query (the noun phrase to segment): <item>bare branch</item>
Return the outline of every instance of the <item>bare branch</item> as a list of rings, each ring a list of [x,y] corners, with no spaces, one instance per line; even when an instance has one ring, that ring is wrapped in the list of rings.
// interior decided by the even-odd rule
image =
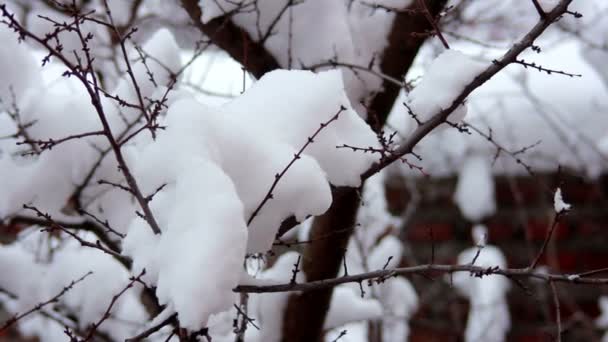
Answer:
[[[136,277],[131,277],[129,283],[117,294],[113,296],[110,302],[100,320],[93,324],[91,328],[89,329],[88,333],[85,337],[81,342],[85,342],[91,340],[99,327],[100,327],[102,323],[110,317],[110,313],[113,307],[121,296],[128,290],[133,287],[135,283],[140,281],[145,274],[145,269]]]
[[[84,275],[78,279],[73,281],[68,285],[61,290],[58,294],[46,301],[38,304],[31,309],[10,319],[3,324],[0,328],[0,334],[7,330],[11,326],[20,320],[27,316],[40,310],[46,306],[50,304],[57,303],[61,297],[71,290],[74,286],[82,281],[93,273],[89,271]]]
[[[608,278],[600,278],[582,277],[578,274],[569,275],[565,274],[554,274],[537,271],[527,268],[513,268],[487,267],[475,266],[470,264],[464,265],[423,264],[415,266],[374,271],[352,275],[301,283],[288,283],[272,285],[240,285],[233,289],[234,292],[261,293],[290,292],[300,291],[305,292],[329,288],[348,283],[359,283],[367,280],[370,284],[377,281],[381,281],[393,277],[401,275],[426,275],[430,273],[437,274],[437,273],[450,274],[458,272],[467,272],[476,277],[482,277],[492,275],[499,275],[504,276],[510,279],[536,279],[548,282],[558,282],[576,284],[585,284],[604,285],[608,284]]]
[[[267,201],[273,198],[273,192],[279,182],[295,162],[300,159],[302,155],[305,150],[310,144],[314,143],[314,139],[320,134],[322,130],[332,123],[338,119],[340,114],[347,109],[342,105],[339,110],[328,120],[320,124],[319,128],[309,137],[308,137],[306,142],[294,156],[281,172],[277,173],[272,184],[267,193],[260,203],[250,216],[247,222],[248,225],[250,225],[254,218],[258,215],[259,211],[263,208]]]

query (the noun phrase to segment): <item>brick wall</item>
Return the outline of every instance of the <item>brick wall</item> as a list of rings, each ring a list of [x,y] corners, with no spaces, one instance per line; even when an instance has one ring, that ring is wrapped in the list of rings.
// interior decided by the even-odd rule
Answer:
[[[558,272],[574,273],[608,266],[608,175],[593,182],[562,173],[538,175],[534,177],[499,177],[495,179],[496,187],[497,213],[481,222],[487,226],[490,244],[500,246],[507,259],[510,267],[526,267],[539,250],[554,216],[552,197],[555,186],[561,186],[565,201],[573,205],[573,209],[562,219],[541,263]],[[408,187],[404,179],[392,176],[385,185],[388,207],[393,215],[401,215],[409,205],[414,206],[414,213],[401,228],[403,241],[409,246],[410,253],[404,258],[402,267],[429,262],[434,247],[436,263],[454,263],[459,252],[471,246],[470,229],[473,223],[463,218],[452,199],[457,179],[453,177],[438,179],[420,178]],[[443,278],[413,277],[412,280],[420,296],[421,308],[412,321],[411,341],[460,341],[466,325],[468,302],[457,294]],[[525,281],[526,290],[513,284],[508,298],[513,326],[508,341],[553,341],[556,330],[552,294],[545,284]],[[596,341],[604,334],[593,326],[593,321],[599,313],[597,302],[599,295],[608,294],[607,286],[578,286],[559,284],[558,289],[560,296],[564,341]]]

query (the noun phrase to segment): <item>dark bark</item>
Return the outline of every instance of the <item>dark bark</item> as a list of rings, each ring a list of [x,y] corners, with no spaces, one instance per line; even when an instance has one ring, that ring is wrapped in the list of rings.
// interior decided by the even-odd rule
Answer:
[[[419,1],[414,1],[412,5],[408,8],[415,11],[405,11],[397,13],[388,37],[389,43],[387,47],[383,52],[380,66],[382,73],[390,76],[396,79],[402,79],[410,68],[424,40],[424,36],[416,35],[412,33],[423,33],[432,30],[432,26],[421,11],[418,5]],[[373,123],[372,127],[377,130],[383,126],[394,104],[396,98],[401,88],[395,84],[385,80],[382,85],[384,90],[380,92],[373,98],[369,108],[371,118],[376,117],[378,121]],[[447,0],[426,0],[427,7],[433,17],[436,17],[441,10],[446,5]]]
[[[356,215],[360,202],[360,198],[357,190],[350,188],[339,201],[334,201],[330,208],[325,214],[318,217],[314,220],[309,239],[315,241],[305,249],[302,262],[302,268],[306,276],[307,281],[321,280],[335,277],[341,266],[347,244],[355,224]],[[283,336],[283,341],[302,341],[313,342],[322,340],[322,329],[329,306],[333,288],[324,289],[306,292],[300,295],[294,295],[290,298],[284,319]]]
[[[314,242],[308,245],[304,253],[304,271],[308,281],[335,278],[345,255],[345,249],[354,228],[360,200],[356,189],[346,189],[344,195],[334,201],[327,213],[314,219],[310,239]],[[432,26],[421,11],[417,11],[413,14],[409,11],[397,13],[389,37],[389,45],[382,54],[381,69],[383,73],[398,79],[403,78],[411,66],[424,40],[412,34],[425,32],[431,30]],[[334,288],[330,288],[291,296],[284,317],[283,340],[298,342],[321,341],[323,337],[323,326]],[[384,124],[401,88],[385,80],[383,84],[384,89],[374,97],[369,108],[371,118],[375,118],[375,122],[369,121],[374,130],[379,130]],[[436,16],[445,4],[446,0],[429,0],[426,5],[432,15]],[[409,9],[420,9],[416,1]]]
[[[340,195],[334,197],[334,201],[327,213],[314,219],[310,239],[315,242],[308,245],[304,251],[302,267],[308,281],[327,279],[335,277],[343,261],[346,246],[354,228],[360,201],[358,189],[348,188],[340,188]],[[250,36],[231,22],[229,17],[216,18],[205,25],[199,21],[201,13],[197,0],[180,0],[198,28],[217,45],[246,67],[257,79],[267,72],[280,68],[275,58],[260,44],[254,42]],[[389,45],[382,54],[381,69],[383,73],[398,79],[402,78],[410,68],[424,39],[411,33],[423,33],[431,30],[432,26],[422,11],[405,11],[397,13],[389,36]],[[283,341],[321,341],[323,337],[323,327],[334,288],[328,288],[291,296],[285,313],[283,328]],[[384,124],[401,88],[389,82],[383,82],[383,90],[373,98],[369,107],[370,117],[376,120],[368,122],[375,130],[379,130]],[[432,16],[436,16],[445,4],[447,0],[426,0],[427,7]],[[409,9],[417,9],[420,2],[415,1]],[[290,223],[280,230],[288,230],[294,223]]]
[[[276,59],[260,44],[254,41],[250,35],[244,30],[235,25],[229,18],[225,16],[216,18],[205,24],[201,23],[201,10],[198,4],[199,0],[181,0],[182,5],[188,13],[196,27],[212,41],[216,45],[228,53],[234,59],[243,65],[248,72],[258,79],[268,72],[281,68]]]

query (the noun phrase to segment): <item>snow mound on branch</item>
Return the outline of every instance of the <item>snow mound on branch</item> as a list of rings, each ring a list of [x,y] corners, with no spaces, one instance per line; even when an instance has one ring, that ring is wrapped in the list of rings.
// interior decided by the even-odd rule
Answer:
[[[0,159],[0,186],[3,190],[3,195],[0,199],[0,218],[20,212],[23,202],[35,205],[59,220],[74,220],[74,217],[66,217],[66,204],[78,185],[82,184],[100,156],[98,151],[108,148],[109,144],[104,136],[91,136],[70,140],[34,156],[22,157],[21,153],[29,149],[29,145],[15,145],[23,141],[23,137],[2,140]],[[67,78],[61,76],[66,67],[52,61],[42,73],[31,76],[28,92],[16,93],[20,119],[25,124],[33,124],[26,129],[31,140],[57,140],[73,135],[103,130],[102,126],[88,94],[80,82],[74,77]],[[160,99],[158,92],[162,85],[171,81],[171,73],[178,71],[181,62],[178,49],[171,34],[165,30],[158,30],[143,46],[144,51],[155,56],[153,60],[147,60],[147,69],[141,61],[131,62],[134,76],[138,82],[146,106],[149,98]],[[102,216],[107,217],[120,230],[124,230],[133,213],[124,208],[131,205],[128,196],[118,191],[109,191],[101,196],[99,186],[90,186],[83,191],[82,198],[86,200],[97,197],[89,209],[94,212],[102,206],[105,210]],[[121,108],[110,100],[102,97],[101,101],[105,115],[116,138],[126,129],[125,116],[133,120],[141,112],[132,108]],[[123,179],[112,154],[108,154],[88,183],[93,185],[100,179],[120,183]],[[112,93],[131,103],[137,103],[131,80],[126,74],[117,88]],[[14,58],[24,63],[33,58],[26,45],[15,46],[18,56],[3,55],[0,51],[0,67],[11,64]],[[18,130],[12,123],[10,128],[2,127],[1,136],[12,135]],[[154,73],[158,87],[149,81],[148,70]],[[37,71],[36,65],[24,69],[24,81],[28,71]],[[6,29],[3,25],[0,29],[0,39],[4,39]],[[128,220],[117,220],[117,216],[123,216],[128,211]],[[17,37],[6,37],[8,44]],[[109,209],[116,203],[121,203],[113,210]],[[117,202],[116,197],[125,198]],[[171,105],[171,97],[166,104]]]
[[[290,292],[250,294],[249,309],[249,314],[260,327],[259,331],[252,329],[247,329],[247,340],[270,342],[279,341],[281,337],[283,319],[288,300],[290,296]],[[346,285],[342,285],[335,288],[325,323],[325,329],[329,329],[352,322],[363,321],[380,318],[383,312],[380,303],[375,299],[360,297],[358,290]],[[293,271],[298,261],[299,254],[295,252],[288,252],[280,256],[272,267],[262,272],[257,278],[260,284],[285,284],[290,282],[293,276]],[[297,283],[305,282],[305,276],[302,272],[298,272],[295,279]]]
[[[2,302],[10,312],[25,312],[55,297],[73,282],[92,272],[57,299],[57,304],[48,304],[41,311],[52,312],[53,305],[58,305],[64,311],[78,318],[78,327],[84,331],[92,324],[101,320],[115,295],[125,288],[129,282],[129,275],[126,269],[110,256],[98,250],[80,246],[75,240],[69,240],[62,246],[54,250],[52,255],[39,255],[38,248],[40,234],[48,234],[43,232],[30,234],[24,238],[20,237],[18,242],[11,245],[0,245],[0,270],[3,276],[0,280],[0,288],[17,296]],[[110,312],[113,318],[106,321],[98,329],[117,340],[123,340],[136,332],[136,325],[147,320],[147,315],[139,299],[141,285],[135,284],[133,288],[129,289],[118,299]],[[27,336],[39,335],[43,341],[58,341],[65,338],[64,327],[41,315],[34,314],[20,322],[20,331]],[[92,234],[85,234],[81,237],[86,240],[92,240]],[[48,336],[63,336],[56,339]],[[122,319],[129,320],[128,325]]]
[[[35,6],[38,4],[32,4],[32,10],[28,11],[25,21],[29,30],[38,36],[43,37],[48,33],[53,32],[57,29],[56,23],[74,26],[74,19],[71,17],[61,12],[45,6]],[[88,20],[82,20],[79,25],[84,37],[90,32],[95,38],[95,43],[88,44],[92,58],[99,60],[111,58],[113,53],[111,46],[110,30],[103,26]],[[76,30],[61,30],[57,37],[63,47],[64,55],[71,63],[78,64],[78,59],[72,51],[77,52],[84,62],[85,58],[82,52],[82,41]],[[38,44],[32,42],[32,46],[38,49],[46,51]]]
[[[134,50],[129,53],[129,60],[139,61],[136,63],[130,62],[137,87],[133,84],[132,79],[126,74],[120,79],[116,88],[115,93],[123,100],[131,104],[139,105],[138,90],[145,107],[150,104],[150,99],[161,99],[165,92],[166,88],[171,84],[181,67],[181,62],[180,49],[173,35],[168,29],[163,28],[158,30],[145,42],[141,48],[141,54]],[[142,112],[137,108],[130,108],[126,107],[121,109],[124,115],[131,121],[137,118]],[[121,61],[121,68],[127,70],[126,62]],[[145,63],[141,60],[145,57]]]
[[[199,4],[202,10],[201,20],[205,23],[230,12],[231,20],[246,31],[256,41],[263,41],[263,45],[284,69],[301,68],[313,68],[317,70],[332,68],[330,61],[352,64],[378,71],[379,67],[375,57],[380,54],[388,42],[387,35],[390,31],[394,15],[392,11],[378,10],[357,2],[345,1],[308,0],[304,1],[278,0],[266,0],[256,1],[256,11],[252,10],[252,6],[229,0],[200,0]],[[341,68],[343,73],[348,95],[354,106],[359,106],[360,101],[381,88],[381,79],[369,72],[358,70],[354,72],[346,68]],[[376,2],[397,8],[405,8],[412,0],[392,0]],[[296,4],[288,8],[289,3]]]
[[[124,251],[134,259],[135,270],[146,268],[149,281],[157,284],[160,303],[174,307],[184,327],[194,330],[204,327],[211,314],[228,310],[232,304],[232,290],[239,282],[240,272],[225,272],[242,268],[245,253],[265,252],[270,249],[281,222],[293,214],[300,222],[310,215],[323,214],[332,202],[330,184],[356,186],[360,184],[359,174],[375,160],[373,156],[335,148],[339,145],[377,146],[376,137],[359,116],[352,110],[344,93],[339,71],[321,73],[276,71],[264,77],[242,96],[220,108],[207,107],[192,99],[182,99],[171,105],[162,123],[166,130],[159,132],[157,140],[132,153],[130,162],[144,194],[153,194],[161,185],[166,184],[149,203],[163,232],[156,237],[141,218],[134,219],[124,242]],[[304,146],[324,122],[329,126],[324,127],[278,182],[269,199],[256,216],[252,216],[267,195],[276,177],[295,157],[296,152]],[[250,216],[253,222],[246,227]],[[214,279],[213,284],[204,279]],[[337,120],[331,121],[338,112]]]
[[[454,196],[454,200],[462,213],[467,219],[473,222],[478,222],[485,217],[492,215],[496,210],[494,182],[491,166],[487,156],[474,154],[466,158],[460,170],[457,186]]]
[[[451,282],[471,302],[471,307],[467,321],[465,336],[465,341],[477,341],[481,340],[499,342],[504,341],[506,333],[510,328],[510,318],[506,296],[510,286],[508,279],[500,275],[491,275],[480,277],[475,277],[467,272],[459,272],[453,274]],[[500,249],[491,245],[486,245],[479,251],[479,247],[470,247],[459,254],[457,261],[459,265],[471,264],[478,252],[479,254],[473,265],[484,267],[496,267],[505,268],[507,264],[505,257]]]
[[[494,174],[529,175],[526,165],[536,172],[554,172],[558,167],[576,170],[591,178],[596,178],[607,168],[608,139],[602,142],[608,131],[608,116],[604,115],[608,106],[605,83],[607,79],[601,73],[601,67],[608,71],[604,58],[598,59],[600,66],[585,59],[586,53],[594,49],[572,39],[550,48],[545,47],[540,55],[531,51],[524,52],[521,57],[528,61],[583,75],[580,77],[568,77],[525,69],[518,65],[508,66],[471,94],[467,101],[468,112],[466,122],[481,132],[470,129],[470,135],[454,129],[442,130],[423,139],[413,150],[423,158],[417,164],[423,168],[426,174],[437,177],[453,176],[460,168],[462,160],[472,153],[485,155],[489,160],[496,159],[493,163]],[[416,123],[410,116],[404,106],[395,106],[389,120],[392,126],[405,136],[416,127]],[[498,52],[490,51],[471,44],[454,42],[450,45],[485,60],[489,65]],[[608,37],[595,24],[599,20],[591,20],[594,30],[587,30],[587,26],[576,28],[578,32],[593,33],[587,39]],[[413,79],[423,73],[419,70],[427,58],[420,58],[417,66],[410,73],[407,79]],[[408,175],[420,176],[420,171],[401,166],[402,172]],[[421,57],[429,56],[432,52],[429,46],[421,50]],[[601,10],[590,8],[580,13],[601,13]],[[596,6],[592,3],[582,2],[572,6]],[[537,15],[530,3],[526,3],[532,14]],[[498,152],[494,142],[506,150]],[[492,7],[484,2],[479,7]],[[488,141],[488,135],[494,143]]]
[[[20,300],[15,306],[15,311],[20,312],[24,312],[30,309],[43,299],[41,297],[42,285],[40,281],[44,273],[44,269],[35,263],[34,255],[24,250],[21,246],[16,244],[8,245],[0,245],[0,274],[4,275],[0,279],[0,288],[9,293],[16,295]]]
[[[468,84],[472,82],[474,78],[486,68],[485,64],[477,61],[459,51],[450,49],[445,51],[436,58],[428,67],[423,76],[422,80],[407,96],[407,106],[420,122],[426,122],[441,111],[451,106],[457,97]],[[464,118],[467,112],[467,108],[465,104],[461,104],[448,116],[447,120],[453,123],[458,123]],[[449,127],[444,124],[439,127],[444,128]]]
[[[360,225],[355,231],[349,242],[346,254],[346,262],[349,274],[358,274],[371,271],[396,268],[400,264],[405,247],[397,237],[396,227],[402,226],[402,218],[394,217],[387,211],[387,206],[384,185],[385,178],[389,173],[382,171],[366,181],[362,196],[362,205],[358,213],[357,220]],[[418,306],[418,297],[409,280],[404,277],[391,277],[379,284],[374,282],[370,285],[366,284],[364,289],[366,298],[372,298],[378,301],[382,308],[383,317],[379,318],[385,341],[402,341],[407,340],[409,333],[409,319],[415,312]],[[331,336],[337,337],[341,331],[348,329],[348,334],[339,340],[363,341],[349,328],[351,324],[335,327]],[[359,284],[349,284],[341,286],[347,286],[355,293],[360,293]],[[343,265],[339,274],[344,274],[345,270]]]
[[[601,329],[606,330],[608,329],[608,296],[601,296],[598,300],[598,305],[600,310],[600,314],[595,320],[595,326]],[[608,341],[608,332],[605,332],[601,340],[604,342]]]
[[[378,300],[369,298],[361,298],[360,294],[348,286],[337,286],[333,292],[329,310],[324,325],[325,329],[335,328],[351,322],[373,320],[381,318],[383,314],[383,309],[381,304]]]
[[[0,46],[3,46],[0,50],[0,75],[2,75],[2,81],[0,84],[0,112],[4,108],[11,108],[13,104],[13,98],[17,100],[21,98],[28,88],[39,83],[41,79],[40,73],[33,56],[26,45],[17,41],[18,35],[2,25],[0,28]]]
[[[320,124],[329,120],[342,107],[347,108],[340,115],[339,119],[324,129],[304,152],[315,159],[327,174],[328,179],[333,185],[357,187],[361,184],[360,175],[377,158],[368,154],[354,153],[346,149],[337,149],[336,146],[347,144],[361,147],[378,145],[377,140],[365,122],[356,116],[345,93],[341,74],[335,71],[321,72],[316,74],[308,71],[294,71],[278,70],[265,75],[237,100],[224,107],[239,113],[239,117],[249,129],[260,134],[271,131],[278,138],[298,149],[306,142],[306,138],[316,131]],[[275,93],[270,100],[266,94]]]
[[[259,336],[253,341],[266,341],[271,342],[280,341],[282,334],[283,321],[284,313],[290,293],[287,292],[274,293],[250,294],[250,313],[256,320],[260,327]],[[280,284],[289,283],[293,276],[293,271],[298,261],[299,254],[292,251],[284,254],[279,257],[273,266],[261,273],[257,279],[271,283]],[[305,276],[303,272],[298,272],[295,279],[297,283],[305,281]],[[252,333],[254,329],[248,329],[246,333]]]
[[[562,193],[560,188],[557,188],[554,195],[554,209],[557,214],[570,210],[571,206],[571,205],[565,202],[564,201],[562,197]]]

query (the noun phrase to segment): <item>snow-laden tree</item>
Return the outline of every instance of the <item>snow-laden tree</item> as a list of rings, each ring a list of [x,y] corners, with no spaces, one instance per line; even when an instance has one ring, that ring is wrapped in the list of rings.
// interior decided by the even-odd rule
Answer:
[[[399,267],[405,251],[394,228],[407,217],[392,217],[386,210],[382,182],[393,173],[442,174],[447,166],[434,147],[441,145],[457,162],[461,175],[456,200],[464,214],[474,222],[493,212],[492,156],[513,173],[555,168],[559,164],[581,169],[591,177],[605,169],[608,121],[597,110],[540,119],[552,122],[548,128],[522,111],[517,118],[500,116],[502,103],[491,92],[527,98],[526,106],[546,106],[534,91],[540,78],[568,87],[587,82],[607,82],[607,26],[604,1],[542,0],[519,1],[365,0],[8,0],[0,5],[0,217],[6,240],[0,244],[0,306],[11,314],[0,331],[16,328],[21,336],[37,336],[44,341],[200,340],[227,341],[402,341],[408,337],[408,320],[416,311],[418,298],[406,275],[430,272],[458,273],[458,288],[476,304],[499,299],[504,313],[505,278],[531,277],[547,282],[608,283],[608,279],[596,279],[541,272],[535,267],[547,244],[527,269],[509,269],[498,248],[464,250],[458,264]],[[510,319],[501,316],[493,328],[492,340],[503,340]],[[584,71],[569,69],[571,56],[581,51]],[[605,92],[586,101],[589,107],[607,106]],[[536,148],[548,158],[525,159],[525,153]],[[469,337],[479,331],[472,310]],[[565,141],[567,148],[536,140]],[[559,209],[555,221],[567,212]]]

